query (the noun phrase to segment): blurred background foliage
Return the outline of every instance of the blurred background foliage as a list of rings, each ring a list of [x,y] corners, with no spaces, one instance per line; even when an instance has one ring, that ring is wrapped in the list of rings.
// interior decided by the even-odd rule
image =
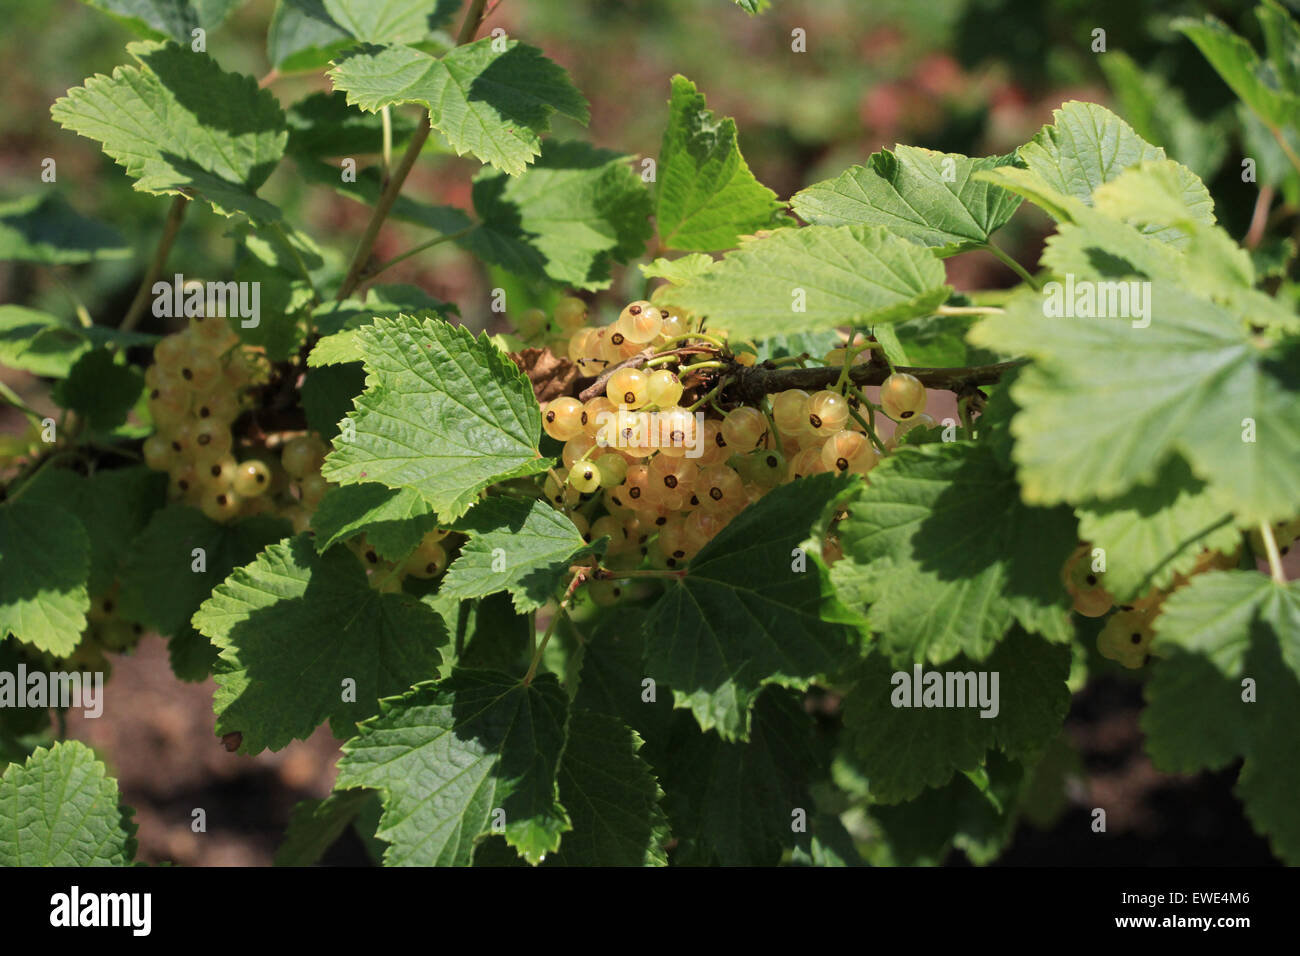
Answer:
[[[1250,37],[1258,31],[1248,2],[1229,0],[774,0],[762,16],[749,16],[728,0],[501,0],[486,23],[540,47],[568,69],[593,106],[589,129],[557,119],[555,137],[581,137],[636,157],[656,155],[667,113],[668,79],[677,72],[694,79],[717,113],[736,117],[743,152],[760,179],[784,197],[898,142],[975,155],[1008,152],[1031,137],[1061,102],[1072,97],[1104,101],[1212,182],[1220,217],[1236,236],[1245,232],[1256,190],[1240,182],[1238,158],[1247,143],[1227,89],[1191,44],[1168,28],[1174,16],[1213,12]],[[0,274],[0,299],[70,316],[74,304],[61,282],[86,302],[97,323],[118,323],[162,227],[167,201],[133,192],[126,176],[90,142],[62,130],[49,119],[49,103],[87,76],[127,62],[128,29],[76,0],[0,0],[0,56],[5,64],[5,96],[0,99],[0,201],[40,191],[41,160],[52,156],[58,163],[58,188],[79,211],[116,225],[136,250],[133,258],[51,270],[9,265]],[[285,107],[329,83],[320,73],[273,74],[266,39],[276,0],[247,0],[207,37],[207,50],[225,69],[263,77]],[[284,162],[262,192],[344,263],[368,214],[365,208],[303,179],[293,161]],[[486,325],[491,287],[527,293],[448,244],[406,261],[385,275],[384,282],[413,282],[438,298],[458,303],[469,325]],[[228,277],[235,261],[230,223],[196,203],[170,260],[172,270],[203,278]],[[407,190],[429,201],[468,207],[474,163],[447,154],[419,164]],[[950,278],[960,288],[1009,285],[1015,277],[985,256],[949,259]],[[1018,259],[1032,263],[1047,222],[1028,210],[1003,235]],[[392,222],[374,253],[384,260],[427,238],[415,227]],[[619,271],[608,301],[635,293],[639,275],[634,269]],[[806,31],[807,53],[791,51],[795,29]],[[1094,52],[1094,30],[1105,29],[1106,53]],[[529,304],[511,296],[511,311]],[[433,137],[428,150],[446,152]]]

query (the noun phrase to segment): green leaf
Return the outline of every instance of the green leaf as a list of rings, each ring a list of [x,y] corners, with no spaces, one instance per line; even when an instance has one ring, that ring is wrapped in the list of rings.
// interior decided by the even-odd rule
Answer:
[[[1300,746],[1293,731],[1300,719],[1300,685],[1294,665],[1297,609],[1295,582],[1284,586],[1254,572],[1228,572],[1203,575],[1170,598],[1157,621],[1157,644],[1172,652],[1169,660],[1157,660],[1141,720],[1147,747],[1158,770],[1183,773],[1223,766],[1244,755],[1236,790],[1254,827],[1268,836],[1275,855],[1291,865],[1300,861],[1300,831],[1294,813],[1294,795],[1300,787]],[[1203,626],[1192,619],[1196,609],[1215,618]],[[1210,652],[1208,657],[1182,649],[1194,643]],[[1166,623],[1165,613],[1177,600],[1176,616]],[[1241,577],[1246,573],[1266,583],[1252,585]],[[1209,603],[1214,596],[1232,603],[1227,607]],[[1248,604],[1254,613],[1241,613]]]
[[[0,867],[56,866],[61,867],[130,866],[136,852],[135,827],[131,820],[131,811],[121,806],[117,783],[90,749],[78,741],[62,741],[49,748],[39,748],[22,764],[11,762],[0,779]]]
[[[165,635],[177,635],[189,629],[191,616],[233,569],[250,562],[263,547],[291,533],[288,521],[264,516],[249,517],[226,524],[215,523],[193,507],[174,502],[153,515],[147,527],[132,543],[121,574],[120,611],[127,619],[137,621]],[[203,570],[193,570],[199,563],[193,549],[202,549]]]
[[[1203,655],[1227,676],[1240,675],[1255,627],[1264,627],[1277,636],[1283,660],[1300,677],[1300,581],[1283,584],[1257,571],[1223,571],[1198,575],[1164,602],[1160,615],[1155,619],[1156,651],[1176,647]]]
[[[221,24],[235,7],[239,6],[244,0],[82,0],[82,2],[105,13],[138,35],[150,39],[171,39],[188,44],[193,40],[192,31],[199,27],[209,32]]]
[[[337,792],[322,800],[313,799],[301,801],[293,808],[284,841],[277,851],[274,860],[275,866],[304,866],[314,864],[331,847],[374,794],[365,790]]]
[[[267,56],[272,65],[282,72],[316,71],[325,67],[335,55],[357,42],[330,17],[321,0],[280,0],[272,17],[267,39]]]
[[[886,227],[894,234],[935,249],[942,257],[986,244],[992,234],[1012,217],[1021,198],[986,180],[972,177],[975,172],[1017,163],[1014,155],[971,159],[965,156],[900,145],[894,151],[884,150],[872,155],[865,166],[853,166],[836,178],[807,187],[790,200],[798,216],[812,224],[836,226],[857,224]]]
[[[393,489],[377,483],[370,482],[333,488],[322,499],[311,521],[317,550],[323,552],[338,543],[364,533],[368,543],[385,559],[399,561],[411,554],[425,534],[437,527],[437,518],[432,509],[420,494],[412,489]]]
[[[321,367],[362,361],[364,355],[357,337],[357,330],[373,323],[377,317],[395,318],[404,314],[418,319],[431,318],[450,319],[459,312],[455,305],[435,300],[416,287],[401,285],[375,285],[368,290],[364,300],[351,298],[340,302],[330,302],[313,310],[313,324],[321,337],[308,356],[308,367]]]
[[[225,216],[241,212],[256,220],[274,220],[280,216],[276,207],[256,196],[256,190],[265,182],[281,158],[287,136],[283,113],[270,90],[259,90],[253,77],[223,72],[211,57],[170,43],[136,42],[127,47],[141,66],[118,66],[111,76],[95,75],[54,102],[50,115],[65,128],[100,142],[105,152],[137,180],[135,189],[156,195],[199,195]]]
[[[803,810],[812,821],[816,805],[809,786],[826,776],[828,755],[798,694],[772,687],[757,697],[749,742],[727,742],[715,733],[703,732],[687,715],[678,714],[661,779],[666,793],[665,804],[674,837],[680,842],[674,856],[674,863],[734,866],[772,865],[780,861],[782,851],[809,845],[809,834],[794,832],[795,811]]]
[[[595,148],[585,143],[548,140],[542,146],[538,160],[517,178],[485,168],[475,180],[472,195],[480,223],[457,241],[462,247],[520,277],[548,280],[574,288],[597,289],[609,287],[612,262],[625,262],[640,255],[651,232],[648,217],[652,208],[644,185],[620,154]]]
[[[133,366],[116,361],[114,353],[104,347],[84,353],[71,367],[67,376],[55,390],[55,396],[62,406],[82,415],[91,429],[98,431],[110,431],[125,423],[129,412],[138,403],[144,388],[144,375]]]
[[[675,75],[671,82],[670,113],[659,154],[657,171],[656,216],[661,245],[668,249],[709,252],[734,247],[741,235],[777,225],[781,206],[774,193],[756,179],[739,151],[735,121],[727,116],[719,120],[705,106],[705,98],[685,76]]]
[[[1114,178],[1129,167],[1144,161],[1166,159],[1164,150],[1147,143],[1125,122],[1100,104],[1070,101],[1053,111],[1054,124],[1043,127],[1030,143],[1018,149],[1018,155],[1031,172],[1039,176],[1056,191],[1088,204],[1097,187]]]
[[[1122,602],[1150,589],[1169,587],[1176,574],[1189,574],[1204,548],[1230,553],[1239,545],[1239,535],[1223,509],[1208,496],[1204,483],[1196,478],[1181,457],[1175,456],[1164,465],[1157,480],[1149,485],[1134,487],[1116,499],[1079,506],[1079,537],[1106,551],[1106,589]]]
[[[759,338],[840,326],[891,323],[927,314],[949,296],[943,264],[931,252],[876,226],[811,226],[798,229],[784,229],[767,238],[745,243],[715,267],[673,291],[672,304],[709,317],[713,325],[727,328],[733,335]]]
[[[482,334],[477,340],[469,330],[436,320],[418,320],[404,316],[395,320],[381,319],[357,332],[367,369],[367,389],[355,402],[356,410],[347,417],[355,424],[355,441],[337,441],[322,470],[328,480],[348,484],[374,480],[394,488],[412,488],[420,492],[443,520],[453,520],[467,511],[480,490],[497,481],[544,470],[550,461],[539,457],[540,411],[530,383],[514,363]]]
[[[90,348],[89,343],[55,316],[48,313],[17,305],[0,305],[0,365],[44,376],[65,377],[76,360]]]
[[[1287,348],[1257,340],[1238,318],[1169,282],[1149,284],[1150,324],[1125,318],[1055,319],[1044,317],[1044,300],[1034,295],[1008,303],[1006,314],[987,317],[969,335],[975,344],[1027,354],[1038,360],[1019,374],[1011,392],[1020,410],[1010,424],[1024,500],[1036,504],[1116,498],[1134,486],[1150,484],[1172,454],[1182,454],[1219,507],[1235,514],[1242,525],[1291,517],[1300,498],[1300,405],[1294,398],[1300,386],[1293,354],[1289,362]]]
[[[339,424],[354,407],[354,400],[364,391],[365,375],[361,361],[342,364],[311,368],[305,374],[300,391],[301,401],[309,429],[318,433],[325,440],[331,440],[340,433]]]
[[[896,660],[941,663],[961,654],[984,660],[1015,622],[1058,643],[1071,637],[1059,571],[1077,543],[1074,521],[1067,509],[1028,508],[1022,503],[1016,483],[987,446],[945,442],[900,449],[882,461],[838,528],[845,559],[835,564],[831,576],[843,601],[854,608],[868,605],[867,618],[885,653]]]
[[[646,699],[645,636],[643,626],[645,610],[634,605],[624,605],[602,613],[593,626],[583,621],[582,632],[588,640],[581,654],[570,658],[570,670],[565,679],[567,686],[578,685],[573,700],[574,707],[616,717],[635,730],[646,743],[645,758],[658,767],[665,756],[675,712],[670,691],[663,683],[656,683],[653,699]]]
[[[637,265],[645,279],[659,278],[665,279],[670,284],[679,285],[699,276],[713,268],[716,262],[712,256],[702,253],[691,253],[674,259],[658,258],[649,263],[644,263]]]
[[[823,610],[834,603],[825,567],[812,555],[794,551],[808,539],[810,530],[848,485],[830,475],[818,475],[781,486],[743,511],[693,558],[685,576],[672,581],[645,620],[647,675],[672,686],[676,706],[690,708],[703,730],[716,729],[724,739],[748,738],[752,703],[767,683],[804,689],[820,675],[834,671],[854,649],[849,628],[822,619]]]
[[[470,536],[448,569],[440,591],[443,596],[465,599],[485,596],[503,590],[509,591],[518,613],[526,613],[544,605],[567,578],[573,559],[587,549],[588,545],[570,518],[543,501],[493,497],[480,502],[455,524],[455,529]]]
[[[383,124],[380,115],[364,113],[348,105],[345,95],[341,91],[323,92],[313,93],[294,103],[287,111],[288,138],[286,152],[297,157],[353,156],[381,152],[383,147]],[[417,125],[411,117],[401,112],[391,116],[393,150],[401,149],[409,140]]]
[[[1126,170],[1116,177],[1098,187],[1093,195],[1093,203],[1100,212],[1118,219],[1139,225],[1145,234],[1183,249],[1195,224],[1212,225],[1215,221],[1212,199],[1206,187],[1183,165],[1167,160],[1145,161]]]
[[[65,509],[77,517],[89,537],[89,561],[88,592],[93,597],[107,592],[121,571],[134,538],[144,529],[153,514],[166,500],[167,476],[143,467],[105,470],[101,468],[88,477],[65,468],[45,467],[32,477],[28,488],[23,493],[23,501],[50,510]]]
[[[1294,126],[1300,113],[1300,100],[1295,89],[1284,89],[1277,71],[1271,63],[1261,60],[1248,42],[1215,17],[1207,16],[1203,19],[1177,18],[1170,25],[1185,35],[1194,43],[1231,89],[1262,121],[1272,128]]]
[[[429,34],[449,23],[461,5],[460,0],[385,0],[377,3],[372,0],[323,0],[324,8],[333,21],[358,40],[374,43],[416,43],[425,39]]]
[[[573,831],[565,836],[559,853],[546,862],[566,866],[663,866],[668,862],[662,846],[667,838],[667,819],[659,804],[663,794],[648,764],[638,753],[643,743],[637,733],[615,718],[575,708],[569,719],[565,747],[558,774],[559,798],[572,819]]]
[[[870,815],[880,828],[888,853],[887,858],[875,862],[896,866],[941,865],[951,847],[958,846],[978,865],[996,857],[1012,837],[1018,815],[1008,809],[999,810],[994,801],[965,774],[955,774],[944,786],[927,789],[913,800],[893,805],[875,805],[869,808]],[[1013,801],[1024,780],[1024,767],[994,752],[989,755],[987,769],[993,770],[991,784],[1002,798]]]
[[[491,37],[452,49],[440,59],[406,46],[368,47],[342,59],[329,73],[335,88],[347,92],[348,102],[370,112],[405,103],[418,103],[429,110],[432,126],[440,131],[459,155],[469,154],[510,174],[520,174],[541,150],[540,134],[548,130],[551,114],[558,111],[584,124],[590,119],[586,102],[563,70],[533,47],[509,39],[503,46]]]
[[[0,505],[0,636],[11,634],[19,641],[58,656],[70,655],[80,641],[89,605],[87,582],[90,566],[90,542],[85,530],[73,514],[60,507],[17,499]]]
[[[1097,59],[1116,97],[1120,112],[1129,120],[1137,134],[1155,146],[1164,147],[1172,157],[1185,165],[1202,178],[1209,178],[1220,168],[1229,143],[1226,127],[1219,116],[1210,122],[1202,122],[1190,110],[1182,91],[1169,83],[1158,73],[1142,69],[1124,51],[1112,50]]]
[[[879,802],[890,804],[912,799],[928,787],[944,786],[956,771],[976,770],[989,749],[996,747],[1011,757],[1032,760],[1057,736],[1069,706],[1070,694],[1066,685],[1071,657],[1069,648],[1050,644],[1016,629],[982,663],[962,657],[951,660],[939,673],[940,681],[961,689],[960,677],[950,681],[947,675],[986,674],[991,698],[993,674],[998,674],[997,715],[982,718],[980,706],[903,706],[921,693],[914,685],[920,663],[910,671],[901,671],[883,654],[873,653],[856,669],[856,684],[844,701],[843,757],[868,779],[872,796]]]
[[[235,570],[194,615],[193,626],[220,648],[215,703],[218,733],[242,732],[241,752],[277,751],[294,739],[305,739],[327,718],[336,736],[347,737],[356,723],[376,713],[377,702],[437,673],[447,635],[441,619],[428,607],[405,595],[381,593],[370,585],[362,566],[347,548],[336,548],[319,556],[306,534],[268,547],[251,565]]]
[[[189,626],[168,638],[168,649],[169,663],[175,676],[180,680],[193,683],[205,681],[212,675],[218,656],[218,649],[204,636]]]
[[[47,191],[0,204],[0,260],[17,260],[49,265],[79,264],[99,259],[118,259],[130,257],[130,247],[116,229],[78,214],[59,193]]]
[[[1204,655],[1185,652],[1172,646],[1165,649],[1166,659],[1157,659],[1152,668],[1152,676],[1143,689],[1146,705],[1140,716],[1145,748],[1158,768],[1169,773],[1195,773],[1202,769],[1217,770],[1227,766],[1250,749],[1253,731],[1250,716],[1241,699],[1242,689],[1238,681],[1228,676]]]
[[[390,844],[383,861],[388,865],[470,865],[476,843],[493,832],[493,823],[503,816],[505,839],[534,866],[559,848],[561,834],[572,827],[558,797],[557,773],[565,740],[567,697],[553,676],[545,673],[529,684],[493,671],[459,670],[445,680],[419,684],[400,697],[381,701],[381,713],[361,725],[358,735],[344,745],[335,789],[362,787],[381,791],[384,810],[377,836]]]

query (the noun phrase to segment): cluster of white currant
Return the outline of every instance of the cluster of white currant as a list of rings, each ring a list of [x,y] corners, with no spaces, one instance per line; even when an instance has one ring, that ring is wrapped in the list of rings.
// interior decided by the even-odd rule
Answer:
[[[641,300],[628,304],[612,325],[588,328],[585,302],[567,297],[555,309],[553,328],[565,339],[567,354],[585,376],[598,376],[650,347],[654,353],[643,366],[615,368],[605,382],[605,392],[584,402],[565,395],[543,406],[543,428],[563,445],[563,467],[554,470],[545,482],[546,497],[569,514],[590,541],[608,535],[607,567],[634,567],[645,558],[654,567],[677,568],[688,561],[742,509],[778,485],[825,470],[866,475],[907,429],[934,422],[925,412],[926,387],[912,375],[896,372],[882,384],[878,410],[844,379],[838,386],[810,393],[796,389],[775,393],[763,407],[741,405],[722,411],[706,396],[683,407],[683,369],[693,356],[680,354],[680,347],[727,340],[724,331],[695,332],[691,315],[666,303]],[[837,366],[864,360],[868,343],[856,343],[826,354],[825,363]],[[883,413],[897,423],[891,441],[878,443],[867,418]],[[726,349],[738,363],[753,364],[754,352]]]
[[[1186,585],[1191,577],[1213,570],[1228,570],[1238,566],[1240,549],[1230,554],[1208,550],[1202,552],[1188,575],[1177,574],[1167,589],[1152,588],[1147,593],[1127,604],[1118,605],[1105,586],[1105,571],[1099,571],[1090,544],[1081,544],[1062,567],[1062,581],[1073,602],[1072,609],[1084,617],[1100,618],[1114,611],[1098,634],[1098,651],[1104,657],[1131,669],[1143,667],[1151,654],[1155,636],[1154,625],[1166,600],[1173,592]],[[1300,534],[1300,518],[1274,526],[1274,536],[1282,554],[1286,554]],[[1256,530],[1250,537],[1255,554],[1264,554],[1264,543]]]
[[[246,390],[264,381],[269,369],[259,349],[243,346],[222,318],[194,318],[186,330],[166,337],[155,346],[154,363],[147,371],[148,404],[157,431],[144,441],[143,454],[148,467],[169,473],[171,496],[197,506],[212,520],[224,522],[242,515],[271,513],[290,519],[297,532],[306,528],[311,514],[329,487],[319,472],[327,449],[320,437],[310,433],[289,439],[276,449],[260,448],[240,458],[231,427],[245,406]]]

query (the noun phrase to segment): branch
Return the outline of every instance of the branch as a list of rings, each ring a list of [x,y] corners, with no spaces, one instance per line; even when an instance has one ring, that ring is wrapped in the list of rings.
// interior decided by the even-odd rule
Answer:
[[[429,135],[431,129],[429,113],[424,110],[421,120],[401,160],[386,183],[351,261],[347,274],[336,296],[336,301],[344,301],[361,282],[363,273],[380,230],[398,196],[407,176],[413,167]]]
[[[351,261],[349,268],[335,299],[342,302],[352,293],[364,278],[364,272],[380,229],[392,208],[431,131],[430,115],[426,110],[405,152],[386,183]],[[457,45],[464,45],[472,40],[482,21],[486,0],[473,0],[457,38]]]
[[[146,306],[152,293],[152,287],[159,279],[170,251],[180,227],[190,200],[185,194],[176,195],[168,213],[163,234],[155,251],[154,257],[120,326],[120,330],[127,331],[134,329],[144,315]]]
[[[815,391],[833,386],[839,380],[841,366],[806,368],[765,368],[762,364],[749,368],[738,365],[727,372],[737,380],[726,392],[734,400],[754,405],[765,395],[792,389]],[[1024,359],[990,365],[955,368],[935,368],[895,366],[894,371],[912,374],[928,388],[958,393],[984,385],[996,384],[1007,373],[1025,363]],[[848,377],[857,386],[880,385],[890,373],[889,367],[869,363],[851,366]]]

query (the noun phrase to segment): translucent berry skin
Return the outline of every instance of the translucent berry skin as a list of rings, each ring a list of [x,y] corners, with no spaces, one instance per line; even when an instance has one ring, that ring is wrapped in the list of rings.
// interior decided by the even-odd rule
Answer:
[[[683,392],[683,387],[677,375],[669,369],[660,369],[650,373],[648,377],[648,401],[662,409],[670,408],[676,406]]]
[[[741,453],[754,449],[767,429],[766,417],[757,409],[747,406],[741,406],[726,414],[721,425],[722,434],[729,447]]]
[[[403,563],[402,569],[404,573],[416,578],[427,579],[435,577],[446,568],[448,559],[445,548],[439,543],[424,540],[417,548]]]
[[[199,481],[208,488],[218,490],[233,489],[234,483],[237,476],[239,467],[233,456],[227,455],[220,458],[206,462],[197,470],[197,476]]]
[[[240,497],[231,490],[221,490],[214,489],[204,492],[200,501],[200,508],[206,516],[215,521],[222,522],[230,520],[239,514],[241,503]]]
[[[790,462],[783,454],[771,449],[761,449],[750,453],[741,463],[742,469],[742,478],[766,488],[774,487],[786,479]]]
[[[602,537],[610,537],[607,552],[615,552],[626,550],[632,543],[626,533],[623,523],[611,515],[606,515],[597,519],[591,525],[587,536],[589,541],[595,541]]]
[[[772,412],[774,421],[783,436],[793,435],[801,431],[807,414],[806,410],[809,394],[800,388],[777,393],[772,399]]]
[[[880,393],[881,404],[887,414],[892,418],[904,421],[923,411],[926,405],[926,389],[919,379],[907,373],[895,372],[885,379],[881,386]]]
[[[599,469],[594,462],[586,461],[581,461],[576,463],[569,473],[567,481],[571,486],[581,493],[590,493],[596,491],[600,486],[601,477]]]
[[[624,368],[616,371],[611,375],[606,385],[606,395],[614,403],[624,405],[630,409],[637,409],[646,404],[648,400],[648,377],[642,370],[633,368]]]
[[[189,389],[195,392],[207,392],[220,380],[223,370],[221,363],[216,356],[206,351],[194,351],[182,361],[179,368],[181,379]]]
[[[687,534],[683,521],[670,521],[661,528],[659,535],[659,546],[665,555],[679,561],[688,560],[699,549],[694,547]]]
[[[290,477],[300,480],[310,473],[319,471],[326,451],[323,444],[314,434],[296,438],[286,443],[281,452],[281,464]]]
[[[566,296],[557,302],[554,313],[556,324],[562,329],[568,332],[572,332],[582,327],[587,320],[588,312],[586,303],[581,299],[570,296]]]
[[[229,425],[238,417],[240,406],[238,399],[220,387],[206,394],[195,394],[193,409],[194,417],[202,421],[210,420],[222,424]]]
[[[813,446],[802,449],[789,461],[789,481],[815,474],[821,473],[827,470],[821,458],[821,450],[819,446]]]
[[[695,415],[683,408],[675,406],[664,409],[658,414],[657,419],[659,428],[658,443],[661,454],[677,458],[688,457],[693,449],[698,451],[698,425]]]
[[[837,392],[828,390],[822,390],[810,395],[807,401],[807,415],[803,428],[813,434],[824,437],[842,429],[849,419],[849,410],[847,401],[844,396]]]
[[[314,509],[329,489],[328,483],[319,473],[306,475],[299,484],[303,504],[307,507]]]
[[[562,450],[562,460],[566,468],[572,468],[577,461],[583,458],[596,447],[595,439],[584,432],[568,440]]]
[[[618,407],[606,396],[600,395],[586,402],[583,407],[586,420],[583,428],[585,433],[595,439],[603,448],[615,443]]]
[[[144,440],[142,451],[146,465],[151,469],[158,471],[166,471],[174,461],[174,457],[169,441],[163,435],[155,434]]]
[[[583,328],[575,331],[569,340],[567,348],[567,356],[572,361],[577,362],[592,352],[590,350],[598,330],[590,328]]]
[[[263,462],[256,460],[250,460],[242,463],[237,467],[232,485],[235,492],[243,498],[254,498],[262,495],[269,489],[271,482],[271,476],[269,468]]]
[[[661,455],[657,455],[650,461],[647,471],[649,487],[655,489],[663,488],[670,492],[676,492],[682,495],[688,495],[693,489],[698,469],[693,462]]]
[[[622,483],[626,475],[629,464],[626,458],[616,453],[610,452],[595,458],[595,464],[599,471],[601,487],[608,488],[614,487]]]
[[[683,313],[673,308],[661,308],[662,320],[660,334],[661,339],[675,338],[686,334],[689,329],[689,324]]]
[[[864,474],[875,466],[877,456],[869,441],[863,433],[849,430],[841,430],[831,435],[822,446],[821,451],[822,464],[828,471]]]
[[[1131,610],[1118,612],[1109,619],[1098,635],[1098,650],[1102,656],[1115,661],[1130,669],[1139,669],[1145,662],[1155,635],[1152,626],[1153,615],[1148,612]]]
[[[208,419],[198,421],[194,424],[189,433],[193,446],[193,453],[197,461],[210,461],[221,458],[230,452],[232,444],[232,435],[227,424]]]
[[[600,606],[611,606],[618,603],[622,599],[623,590],[620,582],[611,580],[593,580],[587,585],[588,592],[594,603]]]
[[[664,315],[648,301],[638,300],[625,307],[614,326],[630,343],[641,344],[650,342],[660,334]]]
[[[582,403],[573,397],[564,396],[553,400],[546,405],[542,413],[543,429],[552,437],[561,441],[567,441],[582,433],[584,429]]]
[[[694,486],[702,508],[711,510],[732,508],[742,506],[747,500],[743,479],[737,471],[725,465],[714,465],[701,470]]]
[[[684,528],[687,539],[696,551],[701,549],[726,526],[726,519],[721,512],[702,510],[693,512],[685,519]]]
[[[541,309],[531,308],[523,311],[515,321],[515,328],[521,338],[530,339],[537,337],[545,330],[547,321],[545,313]]]

